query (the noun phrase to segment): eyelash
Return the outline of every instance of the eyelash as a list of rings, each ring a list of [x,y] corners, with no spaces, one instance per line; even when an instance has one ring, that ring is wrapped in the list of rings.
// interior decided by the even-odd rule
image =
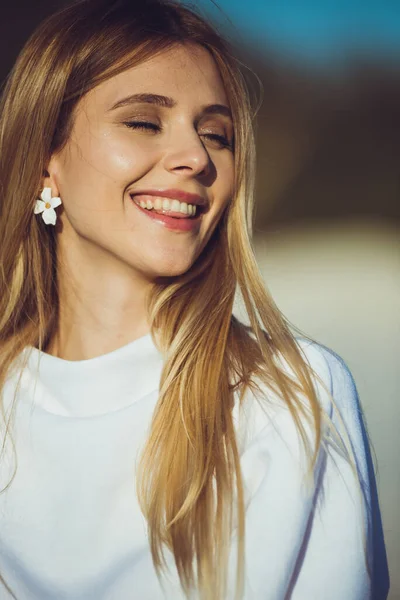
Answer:
[[[150,122],[140,121],[131,121],[123,123],[128,127],[132,129],[140,129],[156,131],[160,131],[161,127],[155,124]],[[204,134],[204,136],[212,139],[212,140],[220,142],[224,148],[228,148],[232,149],[234,145],[230,143],[228,139],[224,136],[216,134]]]

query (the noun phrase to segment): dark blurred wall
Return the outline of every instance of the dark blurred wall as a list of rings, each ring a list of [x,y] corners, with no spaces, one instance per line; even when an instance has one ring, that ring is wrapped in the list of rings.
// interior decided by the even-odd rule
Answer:
[[[269,230],[291,222],[354,219],[382,220],[400,223],[400,68],[364,60],[355,60],[339,73],[323,74],[277,64],[258,64],[253,67],[261,78],[264,86],[264,100],[257,119],[258,167],[257,193],[258,203],[258,223],[261,228]]]
[[[10,69],[24,43],[40,21],[64,3],[59,0],[0,0],[0,80],[3,80]]]

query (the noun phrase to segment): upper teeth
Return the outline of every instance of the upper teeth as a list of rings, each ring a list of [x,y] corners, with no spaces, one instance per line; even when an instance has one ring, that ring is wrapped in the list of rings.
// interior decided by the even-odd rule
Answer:
[[[142,200],[142,199],[138,202],[142,208],[159,210],[162,209],[168,211],[175,212],[179,212],[193,216],[196,214],[196,205],[185,203],[187,202],[181,202],[175,199],[171,200],[163,197],[158,197],[152,196],[152,199],[148,198],[146,200]]]

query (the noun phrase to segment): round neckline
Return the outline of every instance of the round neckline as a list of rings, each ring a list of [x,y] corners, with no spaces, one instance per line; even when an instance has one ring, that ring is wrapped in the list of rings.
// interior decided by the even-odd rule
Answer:
[[[46,353],[33,346],[26,346],[27,357],[24,381],[25,397],[27,402],[47,412],[63,417],[93,417],[116,412],[133,404],[150,393],[158,390],[163,361],[163,356],[156,346],[150,332],[108,353],[91,358],[74,361],[65,359]]]
[[[77,369],[100,365],[114,359],[122,358],[125,356],[130,354],[131,350],[147,345],[149,340],[153,344],[150,331],[148,333],[125,344],[113,350],[97,356],[86,359],[74,360],[65,359],[48,353],[33,346],[27,346],[26,349],[30,358],[36,356],[41,362],[45,361],[49,367],[53,367],[56,368],[58,364],[63,368]]]

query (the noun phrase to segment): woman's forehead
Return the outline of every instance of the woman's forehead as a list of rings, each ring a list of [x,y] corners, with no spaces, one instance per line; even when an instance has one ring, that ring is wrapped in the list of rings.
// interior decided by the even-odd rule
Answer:
[[[188,47],[182,45],[170,48],[141,63],[131,67],[103,82],[87,94],[85,104],[95,102],[97,107],[107,110],[125,96],[130,94],[147,93],[157,94],[173,98],[178,105],[181,101],[202,104],[228,104],[228,100],[224,85],[216,63],[210,53],[205,48],[192,44]]]

